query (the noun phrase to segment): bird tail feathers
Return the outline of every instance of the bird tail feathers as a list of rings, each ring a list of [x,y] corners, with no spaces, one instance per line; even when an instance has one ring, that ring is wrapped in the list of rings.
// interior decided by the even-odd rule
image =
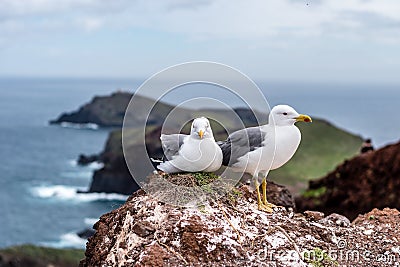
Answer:
[[[171,163],[167,161],[167,162],[162,163],[157,166],[158,169],[166,173],[176,173],[182,171],[171,164]]]

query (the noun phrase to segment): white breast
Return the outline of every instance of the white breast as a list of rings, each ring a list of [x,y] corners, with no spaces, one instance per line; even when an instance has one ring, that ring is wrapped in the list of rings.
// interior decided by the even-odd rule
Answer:
[[[271,170],[279,168],[292,158],[298,147],[301,139],[301,134],[299,130],[296,126],[277,126],[273,127],[266,125],[261,129],[266,132],[266,137],[261,148],[256,149],[238,159],[238,162],[232,166],[235,171],[243,171],[255,176],[257,176],[259,172],[267,172]]]
[[[178,155],[174,157],[172,161],[170,161],[172,165],[179,169],[183,171],[189,172],[208,171],[206,172],[214,171],[220,168],[222,161],[222,152],[219,146],[215,142],[213,138],[199,139],[190,138],[182,145]]]
[[[275,127],[276,129],[275,142],[276,146],[274,158],[271,168],[271,170],[279,168],[291,159],[295,153],[300,143],[301,139],[301,135],[300,131],[297,127],[293,125],[294,126],[279,126]]]

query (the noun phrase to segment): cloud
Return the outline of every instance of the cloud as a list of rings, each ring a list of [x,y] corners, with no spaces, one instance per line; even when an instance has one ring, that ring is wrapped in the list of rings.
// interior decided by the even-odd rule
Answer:
[[[55,13],[68,11],[75,10],[90,10],[90,9],[95,11],[105,9],[110,10],[106,7],[112,6],[114,1],[90,0],[60,0],[56,1],[50,0],[2,0],[0,3],[0,14],[5,14],[9,16],[36,15],[54,14]],[[122,2],[118,0],[114,2]]]
[[[82,26],[87,32],[90,32],[99,29],[103,25],[103,21],[102,20],[98,18],[89,17],[87,18],[82,18],[78,20],[78,25]]]
[[[342,1],[332,0],[318,1],[315,5],[313,1],[291,1],[279,0],[240,1],[218,0],[195,9],[174,9],[167,13],[161,12],[162,6],[155,7],[156,13],[146,13],[146,17],[154,18],[147,21],[143,14],[141,18],[148,22],[147,27],[160,28],[165,31],[181,33],[193,37],[214,38],[231,38],[247,40],[272,37],[278,35],[289,36],[312,36],[331,35],[348,38],[349,34],[358,37],[376,39],[376,34],[383,35],[393,35],[399,30],[400,15],[400,3],[395,1],[387,0],[368,1],[362,0],[350,0]]]
[[[400,3],[396,0],[348,0],[344,1],[330,0],[309,1],[297,0],[263,0],[245,1],[217,0],[187,1],[181,0],[151,1],[139,0],[135,1],[121,0],[110,1],[98,0],[1,0],[0,5],[0,18],[14,24],[29,21],[26,30],[32,27],[40,28],[45,25],[39,23],[45,19],[50,23],[54,22],[66,29],[75,30],[80,26],[83,31],[90,31],[97,30],[106,25],[118,28],[145,28],[181,34],[191,39],[204,39],[208,38],[250,40],[264,39],[275,36],[311,36],[330,35],[348,38],[349,36],[381,40],[385,39],[400,39],[399,31],[400,15]],[[0,29],[0,33],[5,30],[4,24]],[[78,21],[77,26],[72,21]]]
[[[266,78],[275,77],[286,79],[289,74],[300,79],[315,79],[346,77],[350,80],[381,77],[398,81],[399,56],[397,47],[400,41],[400,2],[396,0],[241,0],[167,0],[159,1],[137,0],[0,0],[0,71],[7,73],[22,73],[21,65],[26,73],[55,73],[62,76],[66,72],[81,75],[95,75],[112,72],[125,74],[140,73],[145,76],[172,63],[200,59],[224,62]],[[105,60],[109,64],[98,64]],[[32,64],[24,64],[28,59]],[[81,62],[77,67],[75,62]]]

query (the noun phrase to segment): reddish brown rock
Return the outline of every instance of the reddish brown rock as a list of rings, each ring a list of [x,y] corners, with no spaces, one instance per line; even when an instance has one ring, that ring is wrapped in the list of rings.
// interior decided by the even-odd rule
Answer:
[[[371,212],[361,215],[360,215],[355,219],[353,223],[357,225],[364,224],[362,223],[368,222],[368,224],[385,224],[398,225],[400,221],[400,212],[396,209],[392,209],[386,208],[382,210],[376,209],[376,208],[371,211]]]
[[[351,219],[356,218],[358,214],[367,212],[375,208],[381,209],[387,207],[396,208],[400,208],[400,198],[397,196],[400,191],[400,143],[389,145],[379,150],[362,154],[350,160],[346,161],[327,176],[309,183],[309,189],[322,192],[321,194],[315,197],[300,197],[296,199],[296,206],[299,211],[312,210],[322,211],[326,214],[337,213],[342,214]]]
[[[305,211],[304,214],[306,218],[313,221],[317,221],[323,218],[324,218],[324,213],[316,211]]]
[[[324,219],[313,221],[307,220],[304,215],[278,208],[271,214],[258,211],[255,201],[249,202],[250,193],[247,187],[240,187],[237,201],[233,202],[227,196],[214,203],[209,203],[201,208],[179,208],[162,204],[141,191],[135,194],[121,207],[101,217],[99,222],[95,224],[96,232],[87,244],[86,257],[79,266],[287,266],[332,266],[393,266],[394,262],[389,260],[399,256],[400,251],[399,212],[391,209],[375,210],[358,218],[350,225],[343,227]],[[315,258],[315,251],[323,251],[326,256],[322,258]],[[336,214],[332,221],[343,218]],[[382,254],[387,258],[382,262]]]

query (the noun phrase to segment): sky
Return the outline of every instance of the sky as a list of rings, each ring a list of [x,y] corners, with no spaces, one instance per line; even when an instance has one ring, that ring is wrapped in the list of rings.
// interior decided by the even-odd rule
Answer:
[[[198,60],[224,63],[240,70],[252,78],[262,80],[359,83],[400,84],[400,0],[249,0],[245,1],[229,0],[165,0],[161,1],[133,0],[0,0],[0,77],[62,77],[145,78],[171,65]]]

